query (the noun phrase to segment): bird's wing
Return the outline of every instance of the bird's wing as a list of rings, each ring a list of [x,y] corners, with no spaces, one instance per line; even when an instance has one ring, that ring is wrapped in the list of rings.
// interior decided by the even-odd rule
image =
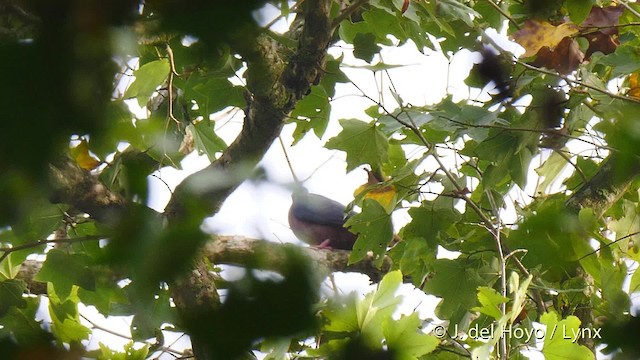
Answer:
[[[304,194],[306,195],[297,196],[294,200],[292,206],[293,215],[300,220],[323,225],[343,226],[345,222],[345,206],[335,201],[320,195],[314,194]]]

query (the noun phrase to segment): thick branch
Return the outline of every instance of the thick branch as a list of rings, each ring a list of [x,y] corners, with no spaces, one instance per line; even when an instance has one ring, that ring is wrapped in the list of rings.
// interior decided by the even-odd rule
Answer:
[[[626,191],[632,182],[640,173],[640,161],[634,158],[633,161],[622,162],[620,154],[612,153],[603,163],[596,174],[567,200],[567,207],[577,213],[583,208],[592,208],[596,216],[600,216],[620,198]]]
[[[218,264],[236,265],[279,272],[287,267],[284,261],[287,247],[298,246],[291,244],[281,244],[273,242],[236,236],[217,236],[215,241],[209,242],[204,252],[211,262]],[[327,250],[308,247],[302,250],[318,268],[320,272],[327,274],[334,272],[358,272],[369,276],[373,282],[379,282],[384,275],[391,269],[391,261],[387,257],[380,269],[376,268],[373,257],[368,257],[358,263],[350,264],[348,260],[350,252],[342,250]]]
[[[92,217],[101,222],[110,223],[114,222],[124,210],[127,201],[120,195],[113,192],[98,180],[96,176],[81,168],[69,158],[63,157],[49,167],[50,177],[54,191],[50,200],[54,203],[64,203],[72,205],[77,209],[91,215]]]
[[[283,261],[286,257],[286,248],[298,245],[282,244],[268,241],[237,236],[212,236],[212,239],[203,250],[203,256],[213,263],[220,264],[234,265],[278,272],[286,267]],[[355,264],[348,264],[349,251],[339,250],[329,250],[307,247],[302,250],[306,255],[318,268],[321,273],[328,274],[335,272],[358,272],[369,276],[373,282],[379,282],[384,275],[391,269],[391,263],[387,257],[380,269],[374,265],[373,257],[369,257]],[[18,278],[26,282],[31,294],[46,294],[46,284],[32,280],[41,268],[42,262],[34,260],[29,260],[22,263]],[[188,307],[194,306],[194,304],[201,305],[201,301],[206,301],[195,294],[183,294],[176,301]],[[199,268],[194,270],[195,278],[201,278],[196,284],[190,284],[190,288],[210,287],[202,278],[202,273],[209,273]],[[114,274],[114,278],[122,278],[121,274]]]

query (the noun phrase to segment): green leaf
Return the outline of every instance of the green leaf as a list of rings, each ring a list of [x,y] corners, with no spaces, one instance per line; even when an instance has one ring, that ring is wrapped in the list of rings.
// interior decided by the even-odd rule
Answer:
[[[524,221],[518,225],[518,228],[510,233],[506,241],[510,248],[527,249],[527,256],[522,259],[523,264],[531,269],[540,265],[543,271],[547,271],[547,279],[554,279],[569,270],[575,268],[577,259],[593,250],[584,239],[587,233],[580,223],[577,214],[572,213],[565,208],[565,196],[554,196],[546,198],[544,202],[539,204],[535,214],[528,214]]]
[[[92,331],[80,323],[78,308],[79,299],[77,295],[78,287],[74,286],[68,295],[64,298],[59,297],[55,290],[55,286],[49,283],[47,287],[47,291],[49,298],[49,311],[52,321],[52,331],[61,342],[68,343],[77,342],[88,339]]]
[[[357,331],[360,329],[356,307],[358,300],[354,293],[353,296],[348,297],[343,303],[337,304],[334,302],[330,302],[328,307],[323,312],[323,316],[328,320],[328,324],[324,327],[325,331],[340,333],[352,333]]]
[[[480,312],[484,314],[492,317],[497,320],[501,318],[502,314],[500,308],[501,304],[506,303],[509,299],[499,294],[495,289],[487,287],[479,287],[477,297],[482,306],[472,308],[471,310]]]
[[[62,223],[64,212],[66,207],[51,203],[45,199],[41,199],[38,203],[33,205],[29,214],[16,223],[12,225],[13,232],[18,237],[11,239],[15,241],[13,245],[20,245],[28,243],[32,243],[45,238],[52,234]]]
[[[511,159],[511,164],[509,168],[509,173],[515,184],[519,186],[522,189],[524,189],[526,185],[529,166],[533,156],[532,152],[527,148],[523,148],[514,155]]]
[[[194,124],[188,124],[186,131],[193,133],[195,146],[199,153],[203,153],[207,155],[208,159],[212,162],[217,159],[216,154],[222,152],[227,146],[223,139],[220,138],[214,131],[212,124],[208,121],[202,120]]]
[[[543,177],[543,181],[539,183],[535,193],[547,193],[548,187],[555,181],[557,177],[568,164],[566,160],[559,154],[559,151],[567,151],[563,148],[558,151],[554,151],[548,159],[539,167],[535,169],[536,172],[539,176]]]
[[[0,282],[0,317],[5,316],[11,307],[16,307],[21,308],[26,306],[26,302],[23,298],[23,294],[26,288],[26,284],[21,280],[10,279]]]
[[[402,283],[402,276],[401,272],[396,270],[385,275],[375,291],[366,295],[362,301],[358,302],[356,306],[357,318],[359,327],[363,333],[368,335],[371,340],[379,341],[383,338],[382,330],[380,325],[383,320],[390,318],[393,313],[401,301],[400,297],[394,296]]]
[[[436,249],[430,248],[426,240],[421,238],[409,238],[403,237],[403,241],[393,247],[388,254],[394,261],[394,263],[398,263],[401,271],[412,278],[413,283],[418,287],[431,270],[436,257]]]
[[[304,136],[308,130],[312,129],[319,139],[323,136],[328,124],[331,107],[328,96],[324,87],[320,86],[313,86],[310,93],[298,102],[295,109],[291,113],[291,118],[296,119],[297,127],[294,133],[294,138],[296,142]]]
[[[363,208],[361,213],[353,216],[346,222],[345,226],[349,227],[351,231],[358,233],[358,237],[349,258],[349,263],[354,263],[361,260],[366,257],[368,251],[373,251],[375,258],[375,264],[381,265],[388,245],[393,237],[393,227],[390,214],[388,214],[378,201],[366,198],[363,202]]]
[[[150,345],[147,344],[139,349],[135,349],[133,341],[124,345],[123,352],[117,352],[112,350],[102,343],[99,344],[100,348],[100,355],[98,356],[98,360],[144,360],[148,358]]]
[[[615,52],[602,57],[599,61],[602,64],[610,66],[612,72],[611,76],[622,76],[631,74],[640,70],[640,54],[637,50],[637,40],[631,44],[625,44],[618,47]]]
[[[224,78],[213,77],[201,83],[194,84],[192,88],[185,88],[185,96],[192,96],[200,108],[200,111],[206,119],[208,115],[224,109],[229,106],[236,107],[242,107],[246,105],[244,94],[244,88],[239,86],[234,86],[228,79]]]
[[[404,18],[391,13],[383,9],[374,8],[370,8],[370,10],[363,13],[362,16],[364,20],[369,26],[371,32],[375,34],[375,38],[377,42],[382,44],[391,45],[388,36],[392,35],[402,42],[406,41],[409,38],[402,25]]]
[[[353,54],[356,58],[361,59],[369,63],[373,60],[374,55],[379,53],[383,49],[377,45],[376,38],[375,34],[369,33],[358,33],[355,37],[353,41],[354,49]]]
[[[53,284],[60,298],[64,299],[71,294],[72,286],[77,285],[89,290],[95,290],[95,277],[89,265],[89,257],[79,254],[69,254],[62,250],[57,249],[53,249],[47,253],[47,258],[43,264],[41,269],[34,279],[43,282],[48,282]]]
[[[4,260],[0,262],[0,280],[6,280],[15,278],[19,272],[22,264],[28,255],[44,250],[45,246],[44,244],[40,246],[36,246],[22,250],[14,251],[8,254]],[[18,239],[12,229],[6,229],[4,230],[0,230],[0,246],[4,247],[4,244],[9,244],[16,245],[21,243],[20,239]]]
[[[20,345],[24,345],[37,344],[42,342],[51,340],[51,334],[43,329],[39,321],[36,320],[36,312],[38,311],[40,303],[40,297],[23,297],[25,304],[22,308],[14,307],[10,307],[8,311],[4,316],[0,317],[0,339],[5,339],[9,337],[13,338]]]
[[[632,294],[636,292],[640,291],[640,271],[637,270],[640,269],[640,268],[636,268],[636,269],[631,277],[630,281],[629,290],[629,294]]]
[[[325,327],[325,331],[336,333],[354,333],[358,332],[362,334],[364,338],[363,340],[373,348],[380,348],[383,337],[382,323],[387,320],[391,320],[391,316],[396,309],[402,298],[394,296],[402,282],[402,275],[400,271],[392,271],[384,276],[382,280],[378,285],[376,290],[365,295],[364,299],[359,299],[354,294],[342,302],[330,302],[328,306],[323,311],[323,316],[329,321]]]
[[[440,0],[437,5],[438,7],[438,12],[442,14],[446,14],[444,18],[451,18],[460,20],[465,23],[469,27],[473,27],[474,25],[472,18],[476,18],[480,16],[476,11],[469,7],[463,4],[463,2],[456,0]]]
[[[543,347],[542,352],[547,360],[582,360],[595,359],[594,354],[586,347],[576,343],[577,339],[575,335],[580,333],[580,320],[574,316],[570,316],[563,320],[559,321],[556,313],[545,313],[540,317],[540,322],[546,325],[546,334]]]
[[[162,290],[155,295],[152,300],[148,301],[145,299],[134,299],[136,312],[131,324],[131,331],[133,339],[138,341],[154,337],[157,331],[166,323],[175,323],[175,309],[171,307],[171,303],[169,294],[167,290]],[[136,296],[135,290],[131,288],[127,288],[130,292],[129,297]]]
[[[347,171],[350,171],[363,164],[368,164],[373,168],[380,168],[384,162],[388,161],[388,148],[389,144],[387,139],[381,131],[376,127],[375,123],[367,123],[354,119],[344,119],[339,121],[343,129],[338,135],[330,139],[326,144],[326,148],[345,151],[347,155]]]
[[[474,306],[476,302],[476,288],[488,282],[479,276],[478,271],[468,259],[458,259],[454,260],[444,259],[439,259],[434,262],[433,267],[434,277],[427,282],[424,288],[426,293],[435,295],[442,298],[442,302],[438,306],[436,310],[436,315],[442,319],[449,319],[452,325],[459,323],[466,312]]]
[[[568,11],[568,14],[572,22],[576,24],[581,24],[588,16],[594,3],[594,0],[566,0],[565,5]]]
[[[319,85],[324,89],[327,96],[331,98],[335,97],[335,87],[336,83],[347,83],[351,81],[344,72],[340,69],[344,55],[341,55],[338,59],[334,58],[330,55],[328,55],[325,64],[324,75],[323,75]]]
[[[438,244],[437,240],[442,235],[457,222],[462,218],[458,210],[454,208],[452,204],[441,199],[436,201],[423,201],[420,207],[412,207],[409,211],[412,221],[403,228],[403,237],[410,238],[420,238],[425,240],[429,247],[435,250]]]
[[[136,78],[127,89],[124,94],[124,98],[137,98],[140,106],[144,106],[148,101],[157,88],[165,82],[169,74],[170,68],[169,59],[160,59],[143,64],[139,69],[134,72]]]
[[[395,359],[402,360],[411,360],[416,359],[426,354],[433,352],[440,343],[440,340],[434,336],[425,334],[420,330],[421,322],[416,312],[408,316],[402,316],[399,320],[395,321],[391,319],[388,319],[382,323],[383,333],[387,346],[395,354]]]
[[[509,319],[510,323],[513,324],[524,308],[525,304],[527,300],[528,296],[527,292],[530,284],[533,278],[530,274],[521,284],[519,276],[516,272],[512,272],[509,278],[508,287],[510,293],[513,294],[512,309],[506,314]]]

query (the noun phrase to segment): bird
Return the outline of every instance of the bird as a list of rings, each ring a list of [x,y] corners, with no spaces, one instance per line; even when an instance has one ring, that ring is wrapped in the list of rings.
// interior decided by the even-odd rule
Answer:
[[[352,250],[354,244],[358,236],[351,232],[344,226],[349,217],[354,216],[353,212],[345,213],[346,208],[343,204],[328,198],[321,195],[309,193],[304,187],[297,187],[292,194],[292,203],[288,215],[288,219],[290,227],[294,234],[302,241],[318,248],[331,249]]]

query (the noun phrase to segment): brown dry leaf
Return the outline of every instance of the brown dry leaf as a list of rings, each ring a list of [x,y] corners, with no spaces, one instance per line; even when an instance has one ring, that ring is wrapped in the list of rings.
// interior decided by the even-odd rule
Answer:
[[[553,50],[546,46],[541,48],[533,64],[534,66],[543,67],[550,69],[554,69],[562,74],[568,74],[575,70],[584,59],[584,54],[580,51],[578,43],[573,39],[569,37],[565,37]]]
[[[72,157],[80,167],[86,170],[92,170],[96,168],[100,163],[100,161],[93,157],[89,152],[89,147],[87,142],[84,138],[77,146],[70,149],[70,153]]]
[[[618,36],[619,17],[625,9],[621,6],[611,6],[606,8],[593,7],[588,17],[580,26],[584,30],[588,31],[584,36],[589,42],[589,46],[585,57],[588,59],[593,53],[599,51],[606,55],[614,52],[619,45]],[[597,29],[597,32],[591,30]]]
[[[552,50],[566,38],[575,34],[578,32],[578,27],[574,24],[570,22],[564,23],[556,26],[544,21],[526,20],[521,29],[516,32],[512,35],[513,39],[519,44],[525,48],[525,52],[522,57],[530,57],[536,55],[541,48],[546,47]]]
[[[610,6],[605,8],[593,7],[589,15],[580,25],[581,28],[588,28],[592,27],[599,28],[599,32],[609,35],[613,35],[618,33],[617,25],[619,24],[619,18],[625,9],[621,6]]]
[[[629,80],[629,87],[628,96],[635,98],[640,99],[640,90],[639,73],[634,73],[630,75]]]

